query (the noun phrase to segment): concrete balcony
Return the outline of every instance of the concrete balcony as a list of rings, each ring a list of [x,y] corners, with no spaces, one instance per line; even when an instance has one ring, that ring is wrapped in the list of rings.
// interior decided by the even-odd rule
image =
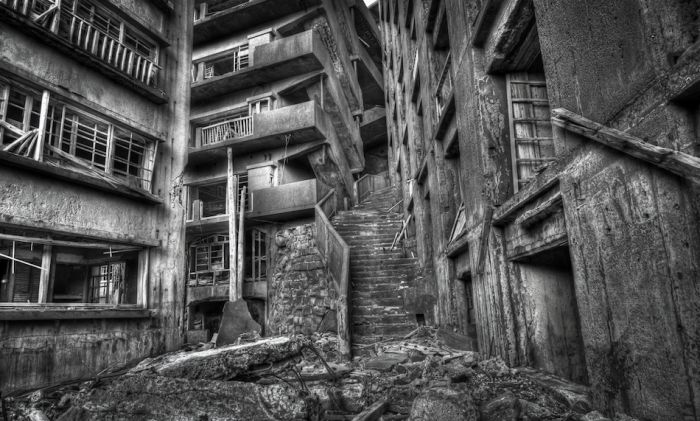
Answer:
[[[218,76],[192,83],[191,88],[192,101],[196,102],[209,99],[249,87],[261,85],[274,81],[323,69],[331,62],[326,47],[312,29],[290,37],[281,39],[255,47],[252,52],[252,61],[249,66]]]
[[[284,148],[286,143],[288,146],[327,139],[332,127],[328,116],[314,100],[252,115],[250,129],[247,123],[239,126],[247,129],[238,133],[232,130],[221,136],[208,138],[209,143],[205,144],[198,138],[194,147],[190,147],[189,154],[189,164],[196,165],[226,158],[226,151],[228,147],[232,148],[234,154],[249,153],[267,149]]]
[[[272,0],[252,0],[229,8],[206,14],[203,18],[194,22],[194,46],[232,33],[241,32],[260,24],[297,12],[309,9],[320,4],[321,0],[286,0],[282,1]],[[217,10],[214,4],[222,2],[213,1],[209,11]]]
[[[252,210],[245,215],[252,218],[263,218],[266,220],[280,220],[296,218],[306,216],[312,216],[314,213],[314,207],[317,202],[319,197],[318,190],[319,186],[316,179],[310,179],[297,182],[290,183],[272,187],[251,192],[252,200]]]

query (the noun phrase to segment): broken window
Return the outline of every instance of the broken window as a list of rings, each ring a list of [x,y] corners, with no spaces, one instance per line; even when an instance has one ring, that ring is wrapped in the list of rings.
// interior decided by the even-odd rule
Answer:
[[[193,185],[189,187],[189,207],[188,220],[198,220],[228,214],[227,185],[227,181],[222,181],[213,183],[197,185]],[[248,186],[248,173],[238,173],[238,199],[243,188]],[[250,210],[250,193],[247,188],[246,199],[247,197],[245,210]]]
[[[521,72],[508,74],[506,79],[507,83],[508,104],[511,138],[511,157],[513,165],[514,183],[515,192],[531,181],[544,165],[552,161],[555,157],[553,142],[549,103],[544,75],[540,73]]]
[[[194,62],[193,67],[194,81],[211,78],[239,71],[250,66],[249,54],[249,44],[243,44],[225,52],[214,55],[198,61]]]
[[[236,109],[219,116],[194,124],[195,136],[195,145],[199,147],[241,137],[248,136],[253,134],[253,128],[252,119],[248,107]]]
[[[45,144],[43,154],[45,160],[61,164],[71,160],[66,154],[76,158],[92,168],[125,180],[130,185],[150,191],[157,143],[124,126],[111,123],[102,118],[54,99],[46,90],[43,96],[48,103],[44,136]],[[0,81],[0,127],[0,136],[3,145],[9,145],[19,139],[22,134],[40,126],[41,116],[42,95],[14,83]],[[12,147],[11,152],[28,156],[27,152],[37,144],[28,140],[22,144]]]
[[[210,236],[204,237],[190,244],[189,250],[190,256],[189,263],[189,277],[188,286],[197,286],[229,283],[229,236],[226,234],[215,234]]]
[[[80,242],[53,240],[37,237],[24,240],[14,240],[23,237],[0,234],[4,239],[0,240],[0,302],[21,303],[79,303],[120,305],[125,304],[137,304],[139,283],[139,250],[135,248],[101,248],[89,243],[82,247]],[[54,244],[41,244],[36,241],[50,242]]]

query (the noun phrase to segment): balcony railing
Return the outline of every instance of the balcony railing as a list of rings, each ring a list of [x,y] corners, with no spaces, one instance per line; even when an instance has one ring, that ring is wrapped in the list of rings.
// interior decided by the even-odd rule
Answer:
[[[81,49],[125,75],[140,82],[145,85],[153,88],[157,87],[159,67],[153,58],[144,55],[121,42],[114,36],[105,32],[61,5],[60,1],[53,2],[49,0],[0,0],[1,4],[30,19],[36,24],[53,33],[60,38]]]
[[[447,104],[453,89],[453,84],[450,70],[451,58],[449,54],[442,69],[441,75],[436,88],[436,97],[435,95],[437,119],[439,120]]]
[[[203,127],[199,130],[196,147],[199,147],[218,143],[228,139],[238,138],[248,136],[253,134],[253,121],[252,116],[245,116],[217,123],[209,126]]]

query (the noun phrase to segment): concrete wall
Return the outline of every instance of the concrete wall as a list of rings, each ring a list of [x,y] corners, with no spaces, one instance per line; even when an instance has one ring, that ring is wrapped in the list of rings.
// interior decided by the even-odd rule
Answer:
[[[182,342],[182,320],[184,300],[184,254],[183,205],[179,178],[186,161],[187,123],[189,103],[188,76],[190,57],[192,4],[180,2],[171,13],[137,2],[119,2],[121,7],[138,15],[140,21],[152,24],[167,37],[171,45],[160,52],[162,69],[161,85],[170,98],[166,104],[158,105],[29,35],[5,24],[0,27],[0,65],[4,70],[53,90],[57,93],[135,129],[157,136],[162,140],[158,150],[153,178],[153,193],[163,199],[163,205],[151,205],[112,194],[5,167],[0,171],[3,225],[9,228],[38,228],[45,232],[137,244],[144,241],[162,244],[149,249],[149,264],[147,268],[147,307],[153,309],[153,316],[139,319],[103,318],[92,320],[69,320],[13,321],[3,317],[0,339],[0,389],[5,392],[94,375],[105,368],[179,347]]]
[[[697,185],[656,167],[558,129],[553,134],[558,163],[539,174],[531,185],[513,194],[505,74],[512,64],[518,33],[526,32],[526,19],[535,19],[551,108],[564,107],[587,118],[672,149],[697,155],[696,102],[678,102],[697,79],[697,7],[677,0],[658,5],[643,1],[507,1],[494,11],[491,24],[476,26],[482,2],[446,0],[415,3],[416,46],[412,45],[405,24],[407,2],[382,1],[382,36],[390,51],[384,63],[385,85],[389,91],[387,106],[390,169],[396,183],[413,178],[425,150],[433,149],[435,156],[427,158],[429,202],[422,199],[423,188],[414,190],[413,212],[416,216],[416,236],[423,265],[434,268],[433,292],[436,300],[432,322],[463,331],[464,304],[455,299],[461,286],[454,282],[455,272],[468,269],[473,279],[478,340],[481,352],[501,356],[512,365],[528,364],[590,384],[597,405],[610,414],[624,411],[641,419],[698,419],[700,412],[698,336],[700,332],[697,288],[700,235]],[[455,102],[454,122],[458,138],[458,157],[444,157],[448,136],[436,139],[432,99],[435,94],[435,63],[442,56],[432,46],[434,34],[423,32],[431,4],[439,4],[437,17],[445,16],[449,38]],[[444,254],[451,247],[445,233],[458,200],[464,201],[466,210],[465,249],[452,259]],[[411,48],[418,48],[423,120],[421,124],[410,96],[413,83],[408,73]],[[560,247],[569,247],[571,269],[529,260]],[[519,219],[560,193],[563,200],[546,211],[539,222],[524,226]],[[475,47],[471,44],[477,28],[481,28],[484,43]]]

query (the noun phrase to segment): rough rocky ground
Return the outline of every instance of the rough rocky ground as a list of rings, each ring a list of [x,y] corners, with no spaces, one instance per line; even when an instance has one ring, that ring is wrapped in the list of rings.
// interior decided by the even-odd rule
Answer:
[[[331,335],[297,336],[260,339],[254,342],[209,349],[204,346],[145,360],[130,369],[120,368],[104,372],[92,380],[33,392],[27,395],[3,399],[4,420],[353,420],[480,421],[523,420],[601,421],[609,420],[591,408],[585,388],[530,369],[511,370],[499,359],[482,359],[477,353],[449,347],[437,330],[425,327],[413,332],[404,339],[377,344],[350,363],[338,360],[335,338]],[[633,418],[618,415],[614,420],[629,421]]]

